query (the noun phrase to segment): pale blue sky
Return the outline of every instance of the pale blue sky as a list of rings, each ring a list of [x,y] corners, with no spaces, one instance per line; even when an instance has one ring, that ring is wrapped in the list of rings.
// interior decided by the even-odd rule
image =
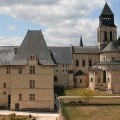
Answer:
[[[79,39],[82,34],[83,38],[83,41],[85,45],[94,45],[97,43],[96,30],[98,26],[98,18],[104,6],[105,2],[105,0],[56,0],[33,0],[31,3],[31,0],[20,0],[16,2],[13,0],[1,0],[0,3],[0,21],[1,19],[0,26],[0,45],[20,45],[28,29],[37,30],[38,30],[42,29],[43,33],[48,45],[55,46],[53,45],[62,46],[70,46],[71,44],[76,45],[80,44],[79,43]],[[118,37],[120,34],[120,0],[108,0],[108,3],[110,7],[115,15],[115,22],[118,28]]]

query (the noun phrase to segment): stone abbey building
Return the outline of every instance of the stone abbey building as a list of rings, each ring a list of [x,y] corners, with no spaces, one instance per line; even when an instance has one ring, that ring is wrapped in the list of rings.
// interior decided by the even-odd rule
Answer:
[[[39,30],[28,30],[28,31],[21,45],[19,46],[0,46],[0,106],[3,106],[12,110],[33,110],[31,109],[53,111],[54,109],[54,87],[61,87],[61,86],[66,88],[71,87],[75,87],[88,88],[94,90],[101,90],[106,91],[112,93],[120,93],[120,36],[117,40],[117,27],[114,22],[114,15],[106,2],[102,12],[99,17],[99,25],[97,31],[97,41],[98,41],[96,46],[83,46],[82,39],[80,41],[80,45],[76,46],[66,47],[51,47],[47,46],[41,31]]]

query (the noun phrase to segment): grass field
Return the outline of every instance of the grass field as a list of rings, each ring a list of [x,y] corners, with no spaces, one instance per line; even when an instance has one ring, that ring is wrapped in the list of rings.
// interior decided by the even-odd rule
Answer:
[[[67,114],[69,119],[66,120],[120,120],[120,105],[117,106],[87,106],[71,107],[65,107],[65,110]]]

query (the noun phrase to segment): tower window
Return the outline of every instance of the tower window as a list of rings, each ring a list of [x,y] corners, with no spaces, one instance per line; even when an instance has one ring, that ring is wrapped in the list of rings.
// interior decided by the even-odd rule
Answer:
[[[104,35],[104,41],[107,41],[107,32],[105,30]]]
[[[82,60],[82,67],[85,67],[85,60]]]
[[[76,60],[76,66],[79,66],[79,60]]]
[[[110,41],[112,41],[112,31],[110,31]]]
[[[92,62],[93,61],[89,60],[89,66],[92,66]]]

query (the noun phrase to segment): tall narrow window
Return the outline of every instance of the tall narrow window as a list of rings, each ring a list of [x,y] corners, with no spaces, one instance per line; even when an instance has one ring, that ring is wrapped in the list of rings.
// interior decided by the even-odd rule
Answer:
[[[6,88],[6,83],[3,83],[3,88]]]
[[[29,94],[29,97],[30,101],[34,101],[35,99],[35,94]]]
[[[22,67],[19,67],[19,74],[22,74]]]
[[[35,66],[30,66],[30,74],[35,74]]]
[[[82,60],[82,67],[85,67],[85,60]]]
[[[7,74],[10,74],[10,67],[7,67]]]
[[[104,40],[107,41],[107,32],[105,30],[104,35]]]
[[[19,101],[22,101],[22,94],[19,94]]]
[[[110,31],[110,41],[112,41],[112,31]]]
[[[30,83],[29,84],[31,89],[35,88],[35,80],[30,80]]]
[[[103,82],[106,83],[106,71],[104,69],[103,74]]]
[[[92,62],[93,61],[89,60],[89,66],[92,66]]]
[[[76,66],[79,66],[79,60],[76,60]]]

